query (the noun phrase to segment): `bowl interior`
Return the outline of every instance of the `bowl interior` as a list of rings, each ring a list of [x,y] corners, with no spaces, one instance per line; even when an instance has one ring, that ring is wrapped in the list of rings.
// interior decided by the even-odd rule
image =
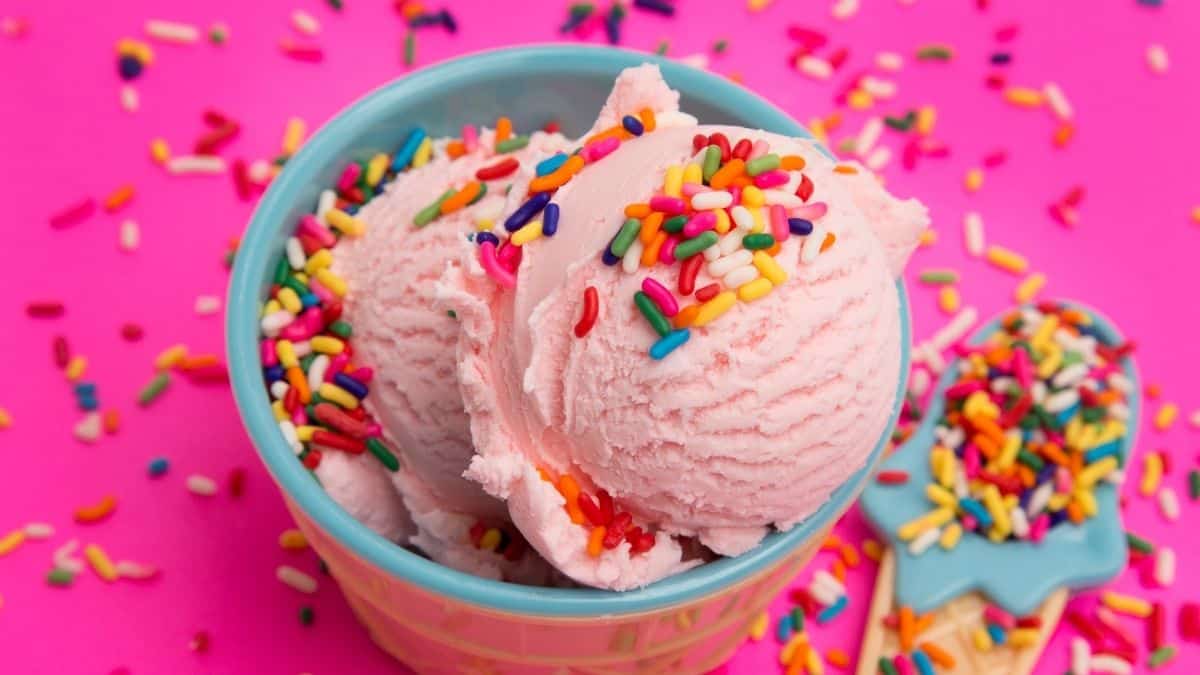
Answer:
[[[774,533],[746,555],[719,560],[637,590],[621,593],[590,589],[552,589],[528,587],[483,579],[445,568],[390,543],[350,517],[314,482],[279,434],[262,381],[257,348],[258,316],[271,274],[299,217],[314,210],[319,192],[335,182],[346,162],[396,150],[412,127],[421,126],[433,136],[457,135],[464,124],[491,124],[502,114],[513,119],[516,130],[540,129],[547,121],[557,120],[569,138],[589,128],[621,69],[647,62],[659,64],[669,85],[681,92],[681,108],[707,123],[729,123],[807,138],[810,134],[775,106],[725,78],[651,55],[624,50],[575,46],[522,47],[481,53],[432,66],[380,87],[342,111],[317,132],[289,162],[261,200],[240,246],[230,288],[226,332],[233,388],[241,416],[265,464],[286,494],[323,528],[354,553],[398,577],[463,601],[496,609],[550,616],[590,616],[646,611],[687,601],[718,591],[783,558],[801,542],[822,529],[861,489],[868,471],[860,469],[816,514],[786,533]],[[897,284],[903,322],[901,372],[907,375],[910,332],[907,299],[902,285]],[[886,443],[886,433],[875,447],[867,466],[873,465]],[[891,421],[897,417],[905,383],[902,376]]]

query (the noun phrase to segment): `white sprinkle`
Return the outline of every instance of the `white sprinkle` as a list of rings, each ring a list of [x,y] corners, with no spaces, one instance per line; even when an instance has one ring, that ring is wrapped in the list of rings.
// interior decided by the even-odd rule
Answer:
[[[872,171],[877,172],[882,171],[890,161],[892,157],[891,149],[885,146],[879,146],[872,153],[865,158],[864,163],[866,167]]]
[[[146,21],[144,28],[147,35],[163,41],[184,44],[195,43],[199,38],[200,32],[194,25],[177,22],[150,19]]]
[[[276,337],[282,329],[291,323],[294,319],[293,315],[285,310],[281,310],[264,316],[260,322],[260,328],[263,334],[268,337]]]
[[[1115,485],[1120,485],[1124,483],[1126,477],[1125,470],[1117,468],[1111,471],[1103,477],[1104,482]]]
[[[91,443],[97,440],[101,433],[101,415],[97,412],[89,412],[74,428],[74,434],[77,439],[86,443]]]
[[[820,80],[827,80],[833,75],[833,68],[829,61],[810,55],[803,55],[796,61],[796,66],[800,72],[812,78]]]
[[[293,236],[288,238],[286,242],[285,249],[286,256],[290,267],[294,270],[301,270],[305,267],[306,257],[303,248],[298,238]]]
[[[197,315],[205,316],[214,314],[220,311],[221,305],[221,300],[218,296],[208,295],[197,296],[194,305],[194,310]]]
[[[264,185],[270,181],[272,171],[270,163],[265,160],[259,159],[253,161],[248,168],[247,173],[249,180],[258,185]]]
[[[851,18],[859,12],[859,0],[835,0],[831,10],[831,14],[834,19],[842,21],[847,20]]]
[[[731,254],[741,248],[741,243],[743,238],[740,234],[733,232],[726,235],[719,241],[720,253],[722,256]]]
[[[1052,383],[1055,388],[1060,388],[1073,387],[1081,383],[1088,373],[1088,368],[1086,364],[1082,363],[1076,363],[1060,370],[1053,376]]]
[[[1167,546],[1161,546],[1156,550],[1153,574],[1154,579],[1157,584],[1162,587],[1169,587],[1173,585],[1176,574],[1176,558],[1174,550]]]
[[[846,590],[843,584],[835,577],[826,570],[818,570],[814,573],[813,584],[817,584],[833,592],[836,598],[846,594]]]
[[[702,52],[698,52],[678,59],[678,61],[686,65],[702,70],[706,70],[709,65],[709,60],[708,55]]]
[[[130,220],[125,220],[120,224],[118,241],[119,247],[122,251],[129,252],[133,252],[138,248],[140,241],[140,230],[136,221]]]
[[[305,340],[293,343],[293,350],[298,358],[302,358],[312,353],[311,341]]]
[[[34,522],[26,525],[24,529],[25,535],[30,539],[39,540],[51,538],[56,533],[54,528],[51,524]]]
[[[1177,495],[1170,486],[1160,488],[1158,495],[1158,500],[1160,511],[1164,518],[1170,522],[1178,520],[1180,512],[1180,507]]]
[[[855,152],[860,157],[864,157],[872,151],[881,136],[884,127],[882,119],[875,115],[867,120],[860,131],[855,142]]]
[[[1054,487],[1052,482],[1047,481],[1038,485],[1030,496],[1030,498],[1026,506],[1026,515],[1030,518],[1035,518],[1045,510],[1054,491]]]
[[[909,553],[914,556],[920,556],[939,540],[942,532],[941,528],[931,528],[918,536],[908,544]]]
[[[734,238],[735,234],[726,234],[721,238],[716,246],[711,246],[703,250],[702,254],[706,261],[711,262],[720,258],[722,245],[726,239]]]
[[[931,384],[931,377],[928,371],[924,369],[917,369],[912,374],[909,387],[911,392],[918,397],[924,396],[927,392]]]
[[[273,400],[282,400],[285,396],[290,387],[286,381],[282,380],[277,380],[270,384],[269,391]]]
[[[998,377],[993,379],[989,387],[992,392],[999,394],[1007,394],[1011,388],[1012,389],[1018,385],[1017,380],[1012,377]]]
[[[322,225],[328,225],[326,218],[328,211],[335,206],[337,198],[336,193],[330,189],[321,191],[315,212],[315,216],[318,222]],[[493,221],[501,214],[497,213],[492,219]]]
[[[1169,68],[1169,58],[1165,47],[1162,44],[1154,43],[1148,46],[1146,54],[1147,62],[1152,72],[1160,75],[1166,73]]]
[[[811,264],[816,260],[820,253],[820,249],[825,238],[825,231],[823,227],[816,225],[810,235],[807,236],[802,244],[800,259],[801,264]]]
[[[119,577],[137,580],[143,580],[155,577],[158,573],[158,569],[154,566],[132,561],[120,561],[115,563],[114,567]]]
[[[179,175],[188,174],[218,174],[225,173],[227,169],[225,160],[217,156],[182,155],[170,158],[167,163],[167,168],[170,173]]]
[[[739,230],[749,231],[754,227],[754,220],[752,215],[748,208],[740,204],[731,209],[731,217],[734,223]]]
[[[63,544],[52,553],[52,560],[55,567],[67,570],[75,574],[80,573],[84,568],[83,561],[73,556],[79,545],[78,539],[71,539]]]
[[[964,308],[936,333],[929,340],[929,344],[938,352],[942,351],[961,340],[978,320],[978,310],[971,305]]]
[[[1117,402],[1110,405],[1108,409],[1108,413],[1112,418],[1123,422],[1128,420],[1130,415],[1130,411],[1127,405],[1121,402]]]
[[[876,55],[875,62],[877,67],[884,71],[895,72],[901,70],[904,64],[903,58],[900,54],[893,52],[881,52]]]
[[[914,363],[923,363],[936,375],[940,375],[946,369],[946,363],[940,352],[927,342],[923,342],[913,347],[912,358]]]
[[[805,204],[799,197],[792,193],[777,189],[768,189],[763,191],[764,202],[767,206],[780,205],[787,209],[794,209],[799,208]]]
[[[727,191],[721,190],[717,191],[707,191],[698,193],[692,196],[691,201],[692,208],[697,211],[709,210],[729,207],[732,203],[732,194]]]
[[[131,84],[126,84],[121,87],[119,94],[119,99],[122,109],[131,113],[136,112],[139,108],[139,96],[137,91]]]
[[[1061,121],[1070,121],[1073,117],[1073,108],[1058,84],[1054,82],[1047,82],[1043,88],[1043,93],[1050,109]]]
[[[1196,428],[1200,428],[1200,409],[1197,409],[1190,414],[1189,418],[1189,422],[1192,427]]]
[[[1012,508],[1010,514],[1011,528],[1014,535],[1019,539],[1025,539],[1029,533],[1030,526],[1025,512],[1017,505]]]
[[[1054,393],[1047,398],[1043,404],[1045,411],[1051,413],[1056,413],[1061,412],[1077,404],[1080,398],[1078,390],[1074,389],[1069,389]]]
[[[313,359],[308,372],[308,384],[311,391],[316,391],[325,380],[326,373],[331,361],[330,356],[321,354]]]
[[[887,100],[893,98],[898,91],[898,87],[894,81],[879,78],[867,75],[863,77],[860,82],[860,88],[869,93],[873,97],[878,100]]]
[[[967,253],[974,257],[980,257],[984,254],[985,248],[984,223],[980,214],[972,211],[965,214],[963,223],[964,231],[964,242]]]
[[[722,280],[726,287],[736,289],[758,277],[758,270],[752,265],[747,265],[737,268],[725,275]]]
[[[969,487],[964,467],[960,461],[956,467],[954,490],[956,497],[962,499],[969,496]]]
[[[1044,382],[1039,379],[1034,381],[1031,390],[1034,402],[1039,404],[1043,404],[1048,394],[1048,390]]]
[[[1083,675],[1091,672],[1090,660],[1091,656],[1091,649],[1089,643],[1084,639],[1080,637],[1075,637],[1071,639],[1070,647],[1071,655],[1071,673]]]
[[[296,455],[302,454],[304,448],[298,438],[296,427],[290,420],[284,420],[279,422],[279,426],[281,433]]]
[[[638,271],[644,249],[644,245],[640,239],[635,239],[631,244],[622,259],[622,270],[627,274],[633,274]]]
[[[210,497],[216,494],[218,490],[217,484],[213,479],[203,475],[197,474],[192,474],[186,478],[186,486],[188,490],[194,494],[201,496]]]
[[[317,580],[311,576],[293,567],[286,565],[280,565],[276,570],[276,578],[286,585],[302,593],[310,594],[315,593],[318,587]]]
[[[734,252],[708,264],[705,269],[709,275],[715,278],[723,277],[734,270],[744,266],[751,265],[753,257],[753,253],[746,249],[740,249]]]
[[[320,25],[316,18],[304,10],[297,9],[291,15],[291,21],[294,28],[299,32],[308,35],[316,35],[320,30]]]
[[[1122,373],[1118,372],[1114,372],[1109,374],[1106,380],[1107,384],[1114,389],[1120,392],[1128,394],[1133,388],[1133,383]]]
[[[1111,654],[1101,654],[1093,656],[1090,660],[1090,672],[1105,673],[1112,675],[1130,675],[1132,672],[1132,665],[1127,661]]]

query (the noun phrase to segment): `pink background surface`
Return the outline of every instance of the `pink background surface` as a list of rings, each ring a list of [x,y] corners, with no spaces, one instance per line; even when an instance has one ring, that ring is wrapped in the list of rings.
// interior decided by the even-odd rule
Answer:
[[[244,130],[225,157],[272,157],[288,116],[297,115],[314,127],[368,89],[404,73],[399,54],[404,28],[389,3],[349,1],[340,15],[316,0],[193,3],[127,0],[103,8],[70,2],[11,0],[0,15],[28,17],[32,30],[19,41],[0,35],[5,94],[0,109],[0,185],[5,186],[5,293],[0,294],[0,347],[7,381],[0,398],[15,424],[0,434],[5,479],[0,494],[0,534],[30,521],[51,521],[59,530],[53,541],[28,543],[0,560],[0,649],[11,672],[105,673],[124,665],[134,673],[387,673],[398,669],[359,629],[330,581],[309,599],[274,581],[274,566],[285,562],[316,573],[313,556],[282,551],[275,539],[291,523],[240,427],[228,390],[179,381],[148,411],[133,404],[158,350],[181,341],[198,351],[221,351],[221,318],[195,316],[191,306],[199,294],[223,294],[227,276],[219,260],[250,214],[251,204],[236,200],[228,177],[171,178],[147,158],[147,143],[158,135],[182,151],[203,131],[199,113],[213,105],[241,121]],[[897,98],[875,112],[896,114],[926,102],[939,108],[938,136],[953,148],[950,159],[926,161],[912,174],[892,165],[884,172],[896,193],[921,197],[930,207],[940,243],[915,255],[909,274],[931,266],[951,266],[963,273],[962,296],[988,316],[1008,304],[1017,279],[963,256],[960,222],[968,208],[982,212],[990,240],[1024,252],[1050,278],[1047,293],[1097,305],[1140,343],[1138,359],[1145,381],[1161,384],[1164,397],[1187,413],[1197,408],[1195,267],[1200,231],[1188,216],[1200,195],[1189,158],[1200,152],[1198,82],[1200,6],[1182,1],[1157,10],[1122,1],[996,2],[985,12],[970,2],[923,1],[908,9],[888,0],[866,0],[860,14],[846,23],[830,19],[829,3],[780,0],[756,16],[741,3],[681,0],[674,20],[634,10],[625,23],[624,45],[649,50],[666,37],[676,57],[706,50],[718,37],[730,40],[727,54],[713,58],[712,69],[734,74],[802,120],[829,113],[845,75],[869,67],[877,50],[891,49],[909,56]],[[1199,542],[1184,535],[1197,522],[1196,506],[1187,500],[1185,469],[1195,465],[1200,436],[1182,420],[1166,435],[1144,428],[1137,448],[1169,450],[1177,467],[1166,479],[1184,498],[1182,520],[1169,527],[1151,501],[1132,496],[1125,516],[1132,529],[1156,541],[1173,541],[1179,555],[1180,580],[1172,590],[1145,591],[1128,571],[1116,586],[1164,600],[1174,616],[1181,602],[1200,597]],[[509,3],[450,1],[461,28],[456,37],[429,29],[419,34],[419,65],[485,47],[553,40],[566,3],[546,2],[517,13]],[[224,47],[156,45],[157,61],[136,84],[143,104],[135,115],[118,107],[114,44],[153,17],[231,26],[231,41]],[[1046,112],[1014,109],[982,85],[995,29],[1012,21],[1021,27],[1006,74],[1019,85],[1058,81],[1079,111],[1077,138],[1066,151],[1049,146],[1054,123]],[[68,589],[50,589],[43,582],[52,550],[71,536],[103,545],[113,556],[154,563],[165,571],[156,582],[105,585],[86,572]],[[88,447],[73,440],[70,428],[80,416],[68,385],[50,361],[48,344],[58,332],[91,361],[86,379],[98,383],[102,406],[120,408],[121,433]],[[851,58],[833,84],[810,81],[787,68],[785,25],[792,20],[827,30]],[[850,573],[851,609],[830,626],[812,629],[815,644],[855,653],[874,572],[869,564]],[[68,231],[51,231],[48,216],[87,194],[99,200],[123,182],[136,185],[137,199],[119,215],[99,214]],[[297,6],[320,18],[324,64],[290,62],[275,48]],[[185,476],[198,471],[224,481],[235,466],[250,471],[246,496],[199,499],[184,490]],[[1045,207],[1076,183],[1088,187],[1080,227],[1070,232],[1049,220]],[[769,640],[744,647],[726,669],[731,673],[775,672],[777,646]],[[931,290],[911,283],[916,334],[925,337],[943,323]],[[961,188],[963,173],[996,148],[1009,151],[1008,164],[988,172],[983,190],[970,196]],[[115,515],[99,525],[75,525],[72,511],[110,492],[121,502]],[[61,320],[32,322],[23,315],[26,301],[61,298],[69,308]],[[950,64],[911,62],[915,47],[933,41],[950,43],[958,54]],[[143,244],[133,255],[117,251],[117,226],[126,217],[141,223]],[[1156,78],[1145,67],[1145,48],[1161,41],[1171,54],[1172,72]],[[1046,652],[1041,674],[1066,669],[1066,642],[1061,634]],[[1170,672],[1197,672],[1200,654],[1185,642]],[[147,335],[139,344],[124,343],[117,330],[125,320],[143,324]],[[148,480],[145,464],[159,454],[172,460],[168,476]],[[192,654],[187,643],[201,629],[213,637],[208,654]],[[300,627],[296,611],[308,602],[316,609],[315,625]],[[854,515],[838,531],[857,540],[866,530]],[[865,115],[854,112],[836,136],[856,134]],[[898,137],[889,132],[883,142],[899,150]]]

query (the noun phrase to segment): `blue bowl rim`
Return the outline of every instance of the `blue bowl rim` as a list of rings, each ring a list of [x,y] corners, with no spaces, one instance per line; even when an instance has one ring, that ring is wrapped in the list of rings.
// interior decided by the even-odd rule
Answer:
[[[278,431],[262,381],[258,350],[258,318],[262,272],[280,253],[272,249],[277,229],[296,196],[320,168],[321,158],[333,154],[357,125],[386,116],[389,103],[418,91],[435,96],[445,79],[478,79],[527,58],[552,59],[556,69],[612,72],[644,62],[657,63],[670,85],[687,96],[718,105],[721,100],[738,102],[724,109],[762,128],[782,134],[811,137],[807,131],[777,107],[756,94],[720,76],[653,55],[623,49],[562,45],[546,45],[490,50],[431,65],[376,88],[335,115],[310,138],[276,178],[254,212],[238,252],[230,284],[226,318],[226,338],[232,388],[242,421],[260,456],[281,489],[315,523],[355,555],[389,574],[430,592],[489,609],[543,617],[589,618],[637,613],[671,607],[717,593],[744,580],[786,556],[850,505],[885,447],[901,407],[909,368],[911,333],[908,300],[902,281],[896,282],[902,323],[900,381],[887,432],[879,439],[868,460],[816,513],[786,532],[773,532],[756,548],[736,558],[723,558],[636,590],[620,592],[584,588],[572,589],[530,587],[481,578],[442,566],[398,546],[373,532],[339,507],[304,469]]]

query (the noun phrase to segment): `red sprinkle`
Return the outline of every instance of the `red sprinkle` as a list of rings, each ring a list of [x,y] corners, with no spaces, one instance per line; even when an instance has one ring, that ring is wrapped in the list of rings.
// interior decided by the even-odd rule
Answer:
[[[849,54],[848,48],[842,47],[833,52],[829,57],[828,61],[835,71],[838,69],[844,64],[848,58]]]
[[[1004,164],[1007,160],[1007,152],[1001,149],[988,154],[983,159],[983,163],[986,168],[994,168]]]
[[[475,175],[476,179],[483,181],[495,179],[510,175],[519,168],[519,162],[514,158],[508,157],[494,165],[482,168],[477,171]]]
[[[210,640],[209,634],[205,631],[199,631],[194,635],[189,644],[189,648],[193,651],[199,653],[204,653],[208,651]]]
[[[809,28],[794,24],[788,26],[787,31],[788,37],[801,43],[811,49],[817,49],[823,46],[827,43],[827,38],[825,34]]]
[[[1165,642],[1166,624],[1165,608],[1161,602],[1154,602],[1152,612],[1146,623],[1146,631],[1148,647],[1151,651],[1155,650],[1162,646]]]
[[[590,523],[594,526],[600,526],[604,525],[602,514],[599,507],[592,497],[586,493],[581,492],[578,496],[577,500],[578,506]]]
[[[1042,624],[1042,619],[1038,616],[1034,615],[1019,618],[1016,625],[1020,628],[1041,628]]]
[[[598,293],[594,287],[590,286],[585,289],[584,296],[584,303],[581,317],[574,329],[575,336],[581,338],[587,335],[594,325],[598,315]]]
[[[121,337],[127,341],[134,342],[141,340],[144,335],[144,331],[141,326],[133,323],[126,323],[121,326],[120,332]]]
[[[1071,188],[1063,198],[1062,203],[1072,206],[1078,206],[1082,201],[1086,194],[1085,187],[1078,185]]]
[[[64,370],[70,361],[70,347],[65,337],[61,335],[56,335],[53,340],[53,350],[54,362],[57,367]]]
[[[993,73],[986,76],[985,83],[989,88],[996,89],[1003,89],[1006,85],[1006,79],[1004,75],[1000,73]]]
[[[58,212],[50,217],[49,223],[52,228],[59,229],[63,229],[70,227],[79,223],[91,216],[95,211],[96,206],[95,202],[92,198],[88,197]]]
[[[700,302],[706,302],[714,297],[719,293],[721,288],[719,283],[714,282],[696,291],[695,296]]]
[[[693,153],[698,152],[708,145],[708,138],[702,134],[695,134],[692,140],[693,148]]]
[[[250,180],[246,163],[244,159],[239,157],[234,160],[232,166],[232,175],[237,196],[244,201],[249,200],[252,195],[252,185]]]
[[[615,515],[606,530],[605,536],[602,543],[606,549],[611,549],[616,547],[624,539],[626,531],[632,523],[632,516],[627,512],[622,512]]]
[[[807,202],[813,194],[815,188],[813,182],[805,174],[801,174],[801,181],[795,193],[802,201]]]
[[[551,120],[543,126],[543,131],[548,134],[555,133],[559,131],[561,127],[559,122],[555,120]]]
[[[239,498],[245,493],[246,471],[242,468],[238,467],[231,471],[228,483],[231,495],[235,498]]]
[[[744,160],[748,158],[753,146],[749,139],[743,138],[736,143],[731,152],[733,158]]]
[[[906,484],[910,478],[907,472],[899,470],[886,470],[879,472],[876,476],[876,480],[877,484],[890,485]]]
[[[211,127],[218,128],[232,123],[237,124],[230,117],[219,111],[213,108],[208,108],[203,113],[202,118],[205,124]]]
[[[360,454],[366,451],[366,446],[364,442],[344,435],[322,429],[318,429],[313,432],[312,439],[312,443],[326,447],[340,450],[354,454]]]
[[[709,135],[708,142],[711,145],[715,145],[721,150],[721,163],[728,162],[731,156],[731,148],[727,138],[722,132],[717,132]]]
[[[62,302],[54,301],[35,301],[27,304],[26,309],[27,315],[32,318],[57,318],[62,316],[65,312],[65,307]]]
[[[1066,616],[1069,623],[1087,639],[1092,645],[1097,645],[1103,643],[1103,634],[1094,621],[1075,609],[1069,609]]]
[[[314,470],[319,466],[322,456],[320,451],[315,448],[311,448],[302,460],[303,465],[310,470]]]
[[[1017,36],[1019,29],[1018,25],[1014,24],[1008,24],[997,29],[995,33],[995,39],[1000,42],[1008,42]]]
[[[223,146],[234,139],[238,134],[241,128],[235,123],[227,123],[216,128],[210,131],[199,138],[194,145],[194,153],[200,155],[210,155],[214,154]]]
[[[691,295],[695,288],[696,279],[701,268],[704,262],[703,256],[691,256],[681,264],[678,286],[679,293],[684,296]]]

